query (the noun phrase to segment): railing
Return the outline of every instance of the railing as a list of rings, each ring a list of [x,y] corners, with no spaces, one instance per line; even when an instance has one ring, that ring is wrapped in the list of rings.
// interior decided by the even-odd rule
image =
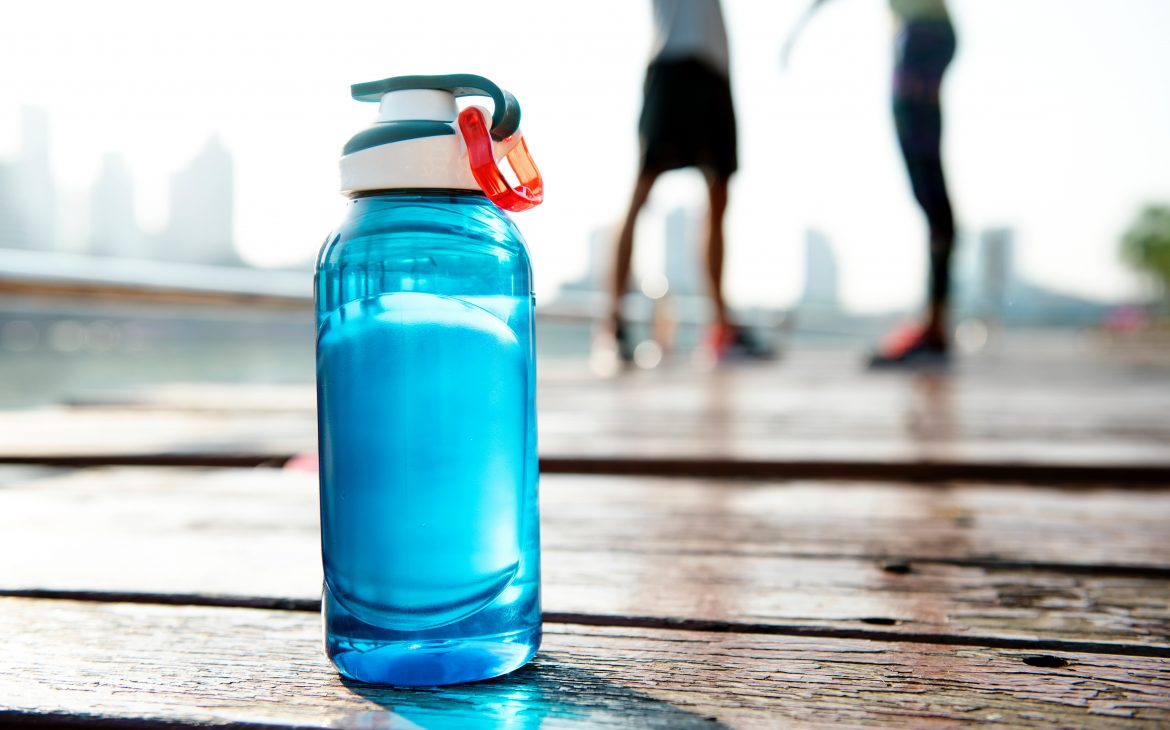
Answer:
[[[0,295],[166,305],[218,307],[262,307],[275,310],[302,310],[312,305],[312,274],[311,270],[267,269],[124,259],[22,250],[0,250]],[[543,321],[588,322],[600,317],[600,308],[559,304],[554,309],[538,308],[538,315]]]
[[[311,273],[307,271],[273,270],[94,257],[82,255],[13,250],[0,251],[0,294],[167,304],[184,304],[210,306],[260,306],[279,309],[304,309],[312,304]]]

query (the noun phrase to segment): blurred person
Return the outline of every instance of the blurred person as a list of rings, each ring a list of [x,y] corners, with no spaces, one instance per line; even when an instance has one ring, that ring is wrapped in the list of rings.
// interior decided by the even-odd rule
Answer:
[[[870,359],[870,367],[946,364],[949,360],[950,344],[947,327],[950,286],[950,263],[955,240],[955,223],[941,158],[942,116],[940,102],[940,89],[944,74],[955,53],[956,38],[945,0],[888,0],[897,24],[892,95],[893,114],[899,144],[914,195],[927,220],[929,231],[929,273],[927,309],[921,321],[895,330],[879,346]],[[796,39],[807,21],[827,0],[815,0],[785,43],[783,54],[785,64]]]
[[[771,354],[742,328],[732,324],[723,293],[724,223],[730,177],[738,168],[736,122],[730,87],[728,40],[719,0],[653,0],[654,39],[644,85],[644,102],[639,124],[640,163],[630,205],[616,242],[611,284],[611,309],[606,338],[624,362],[633,360],[634,344],[620,308],[629,283],[636,220],[660,174],[682,168],[698,168],[706,178],[709,207],[706,230],[706,270],[715,321],[706,344],[716,358],[765,357]]]

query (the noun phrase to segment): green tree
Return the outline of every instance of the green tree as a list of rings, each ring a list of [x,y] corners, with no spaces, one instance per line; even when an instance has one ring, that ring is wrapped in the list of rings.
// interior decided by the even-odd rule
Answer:
[[[1125,260],[1136,268],[1149,274],[1158,282],[1163,298],[1170,294],[1170,205],[1148,205],[1140,213],[1123,236],[1122,243],[1122,254]]]

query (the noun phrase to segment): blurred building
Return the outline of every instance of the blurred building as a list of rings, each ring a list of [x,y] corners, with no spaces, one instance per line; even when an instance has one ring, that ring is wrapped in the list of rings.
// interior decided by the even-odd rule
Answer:
[[[135,216],[134,185],[126,160],[120,154],[108,154],[104,159],[98,177],[91,190],[89,201],[89,251],[96,254],[126,258],[141,258],[149,255],[149,251],[145,250],[145,240],[140,231]]]
[[[27,108],[21,111],[19,152],[15,160],[0,166],[0,245],[12,248],[51,250],[57,247],[56,225],[58,210],[55,184],[50,166],[48,116],[43,110]]]
[[[587,256],[587,268],[583,281],[589,291],[604,292],[610,289],[609,281],[611,274],[614,245],[617,234],[614,226],[602,226],[591,231],[588,241]]]
[[[826,236],[820,230],[808,229],[805,233],[804,289],[797,306],[802,310],[823,313],[834,313],[840,311],[839,276],[839,269],[836,257]]]
[[[155,242],[154,258],[192,263],[223,265],[239,265],[241,261],[234,246],[234,167],[231,155],[218,136],[212,136],[189,165],[175,174],[171,180],[170,199],[170,214],[167,227]]]
[[[16,168],[14,164],[0,162],[0,248],[9,248],[22,247],[26,238],[24,224],[16,200],[16,191],[17,185]]]
[[[586,268],[581,275],[562,284],[561,295],[604,292],[608,292],[610,287],[609,282],[616,231],[613,226],[604,226],[593,229],[590,233],[587,242],[587,259]]]
[[[1084,326],[1099,322],[1111,308],[1109,304],[1053,290],[1026,280],[1020,273],[1017,261],[1015,228],[1010,227],[990,227],[966,238],[959,247],[955,267],[956,306],[961,315],[977,317],[993,323],[1028,326]]]
[[[698,222],[693,214],[683,207],[672,209],[665,217],[664,226],[664,274],[668,282],[670,294],[675,298],[701,295],[705,293],[705,288],[700,286],[698,279],[701,262],[697,249],[698,238],[697,234]]]

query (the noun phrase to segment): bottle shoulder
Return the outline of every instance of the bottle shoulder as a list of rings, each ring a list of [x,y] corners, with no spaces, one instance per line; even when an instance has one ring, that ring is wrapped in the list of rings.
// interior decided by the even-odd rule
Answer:
[[[479,253],[493,255],[502,265],[511,260],[529,266],[528,252],[522,235],[510,218],[483,195],[449,191],[427,191],[423,192],[398,192],[360,197],[350,201],[345,217],[338,228],[328,237],[320,252],[317,262],[318,269],[364,260],[411,257],[430,252]]]

